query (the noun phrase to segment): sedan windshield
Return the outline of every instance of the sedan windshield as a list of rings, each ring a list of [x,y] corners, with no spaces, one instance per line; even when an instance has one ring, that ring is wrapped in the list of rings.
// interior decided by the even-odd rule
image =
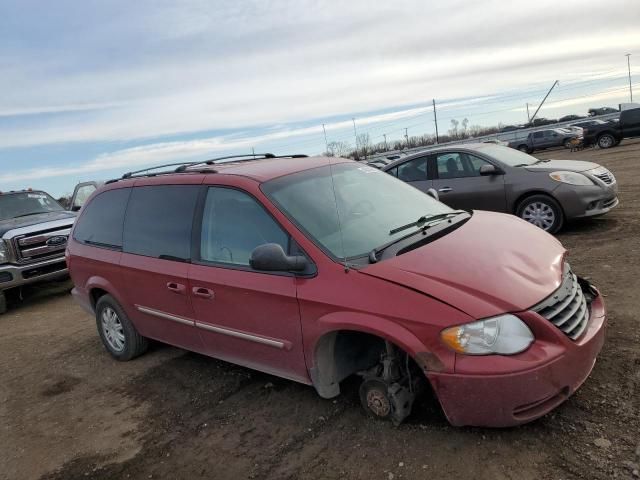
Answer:
[[[352,162],[312,169],[282,177],[263,184],[262,190],[283,212],[321,248],[335,259],[352,259],[368,255],[371,250],[407,235],[410,231],[389,232],[396,227],[414,222],[419,218],[452,212],[450,208],[415,188],[375,168]]]
[[[484,153],[489,156],[492,157],[506,165],[511,167],[533,165],[537,160],[536,158],[513,148],[503,146],[488,144],[483,144],[481,148],[477,151]]]
[[[20,193],[0,194],[0,221],[20,217],[64,210],[54,199],[44,192],[18,192]]]

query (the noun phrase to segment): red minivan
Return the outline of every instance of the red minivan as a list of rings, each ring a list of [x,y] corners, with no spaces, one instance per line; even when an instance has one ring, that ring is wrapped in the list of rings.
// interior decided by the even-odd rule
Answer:
[[[313,386],[324,399],[339,395],[341,382],[352,374],[361,376],[360,399],[369,414],[399,423],[408,415],[421,386],[430,385],[451,424],[501,427],[526,423],[552,410],[574,393],[590,373],[604,340],[606,314],[603,300],[596,288],[572,272],[561,244],[553,236],[513,216],[490,212],[453,210],[424,193],[372,167],[341,158],[292,156],[278,157],[268,154],[254,158],[230,158],[134,172],[107,184],[91,196],[76,223],[66,252],[76,300],[95,316],[100,337],[107,351],[118,360],[129,360],[143,353],[152,339]]]

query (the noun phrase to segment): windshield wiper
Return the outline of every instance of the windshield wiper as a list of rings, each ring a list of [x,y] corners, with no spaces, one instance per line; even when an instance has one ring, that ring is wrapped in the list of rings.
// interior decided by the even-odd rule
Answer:
[[[550,161],[549,159],[538,159],[537,161],[532,164],[535,165],[542,163],[546,163]]]
[[[452,215],[457,215],[463,213],[468,213],[463,210],[454,210],[454,211],[443,213],[427,216],[423,216],[419,217],[416,221],[394,228],[389,231],[389,235],[392,235],[408,229],[414,227],[422,228],[423,227],[438,221],[446,218]]]

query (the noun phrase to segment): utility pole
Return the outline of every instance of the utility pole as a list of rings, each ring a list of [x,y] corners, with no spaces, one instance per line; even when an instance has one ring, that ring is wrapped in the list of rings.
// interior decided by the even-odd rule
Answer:
[[[530,123],[533,122],[538,112],[542,106],[553,89],[560,82],[556,79],[553,84],[547,93],[538,107],[530,119]]]
[[[405,130],[405,136],[407,148],[409,148],[409,141],[408,132],[408,128],[403,129]]]
[[[530,119],[529,109],[529,105],[530,104],[526,103],[526,108],[528,120],[528,122],[529,124],[531,120]]]
[[[253,146],[252,148],[252,153],[254,160],[255,158],[255,150]]]
[[[355,117],[352,117],[354,131],[355,145],[356,159],[359,159],[358,147],[357,132],[356,128]]]
[[[388,151],[387,140],[387,135],[385,134],[383,134],[384,139],[385,151]]]
[[[436,144],[439,143],[438,126],[437,118],[436,107],[435,99],[433,99],[433,106],[434,118],[436,137]]]
[[[630,59],[631,54],[627,53],[625,56],[627,57],[628,67],[629,90],[630,92],[630,102],[633,102],[632,83],[631,80]]]
[[[328,144],[326,131],[325,126],[325,124],[322,124],[323,131],[324,135],[326,150],[325,150],[328,154]]]

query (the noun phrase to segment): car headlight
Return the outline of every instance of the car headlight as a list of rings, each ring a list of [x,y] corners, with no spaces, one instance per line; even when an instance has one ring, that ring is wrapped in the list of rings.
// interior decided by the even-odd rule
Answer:
[[[448,328],[441,332],[442,341],[449,347],[459,353],[471,355],[480,355],[497,354],[508,355],[520,353],[527,349],[535,339],[532,332],[524,322],[515,316],[510,314],[502,315]]]
[[[6,244],[4,240],[0,239],[0,264],[7,263],[8,261],[8,249]]]
[[[557,171],[549,174],[550,178],[556,181],[573,185],[586,186],[594,184],[590,179],[581,173],[564,171]]]

